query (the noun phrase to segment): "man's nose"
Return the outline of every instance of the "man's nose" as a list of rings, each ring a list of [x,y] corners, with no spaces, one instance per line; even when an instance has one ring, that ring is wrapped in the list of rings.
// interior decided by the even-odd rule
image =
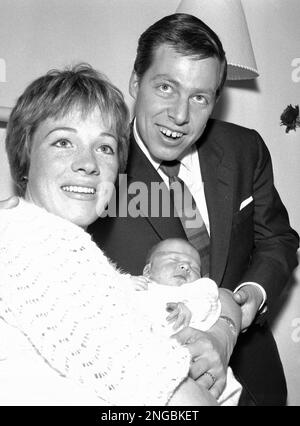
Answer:
[[[175,124],[180,125],[187,124],[185,123],[189,122],[189,118],[190,110],[189,99],[183,98],[177,98],[171,108],[169,108],[169,117],[173,120]]]
[[[80,172],[81,174],[92,175],[99,175],[100,171],[99,166],[94,153],[90,150],[85,150],[81,152],[80,152],[73,161],[72,166],[72,170],[75,172]]]

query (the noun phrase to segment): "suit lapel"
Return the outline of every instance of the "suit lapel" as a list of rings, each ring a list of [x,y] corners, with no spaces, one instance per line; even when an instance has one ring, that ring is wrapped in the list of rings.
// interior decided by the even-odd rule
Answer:
[[[168,194],[168,189],[164,183],[160,176],[141,150],[135,141],[133,135],[131,135],[130,146],[130,152],[128,161],[127,172],[128,185],[129,187],[134,183],[140,182],[146,185],[148,193],[148,200],[147,205],[141,203],[140,208],[143,216],[151,225],[154,230],[162,240],[171,236],[185,238],[185,234],[179,218],[172,215],[169,217],[156,217],[151,214],[151,184],[161,184]],[[133,202],[135,195],[131,194],[128,194],[128,202]]]
[[[208,130],[204,136],[204,140],[199,148],[199,156],[206,200],[210,224],[211,244],[210,253],[210,276],[220,285],[224,274],[228,255],[233,209],[233,172],[229,166],[224,163],[223,150],[221,136],[218,138],[212,135]]]

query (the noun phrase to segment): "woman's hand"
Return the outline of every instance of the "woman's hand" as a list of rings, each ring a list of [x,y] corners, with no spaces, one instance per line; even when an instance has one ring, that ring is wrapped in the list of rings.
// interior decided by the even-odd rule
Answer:
[[[19,204],[19,198],[17,196],[13,196],[5,200],[0,201],[0,209],[9,209],[15,207]]]
[[[189,375],[202,386],[209,390],[212,395],[216,398],[220,396],[226,385],[226,379],[228,362],[227,360],[228,356],[227,351],[226,338],[222,337],[222,333],[215,332],[211,330],[208,332],[203,332],[193,328],[188,327],[179,331],[174,337],[182,344],[186,345],[191,354],[192,360]]]
[[[209,330],[204,332],[190,327],[185,328],[174,335],[177,340],[188,347],[192,357],[192,362],[190,370],[190,376],[209,391],[216,399],[220,396],[226,386],[227,367],[239,333],[241,324],[241,307],[233,300],[232,292],[220,289],[220,297],[222,308],[221,317]],[[222,316],[230,318],[236,326],[236,331],[232,329],[225,320],[221,318]]]
[[[216,399],[203,387],[198,385],[195,381],[190,378],[187,378],[180,384],[172,396],[167,406],[218,406]]]

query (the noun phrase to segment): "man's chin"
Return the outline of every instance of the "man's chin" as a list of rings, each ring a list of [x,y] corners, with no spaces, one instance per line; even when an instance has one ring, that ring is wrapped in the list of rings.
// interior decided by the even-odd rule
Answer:
[[[162,161],[171,161],[176,160],[182,156],[183,154],[183,150],[168,149],[166,150],[154,152],[151,152],[152,157],[157,161],[159,162]]]

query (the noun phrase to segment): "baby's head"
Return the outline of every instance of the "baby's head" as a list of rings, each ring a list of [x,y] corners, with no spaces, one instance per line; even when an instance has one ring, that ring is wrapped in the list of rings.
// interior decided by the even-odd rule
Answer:
[[[150,251],[147,258],[146,264],[143,271],[143,275],[160,284],[172,286],[180,286],[183,284],[193,282],[201,277],[200,271],[201,265],[199,253],[188,241],[178,238],[170,238],[160,242],[153,247]]]

